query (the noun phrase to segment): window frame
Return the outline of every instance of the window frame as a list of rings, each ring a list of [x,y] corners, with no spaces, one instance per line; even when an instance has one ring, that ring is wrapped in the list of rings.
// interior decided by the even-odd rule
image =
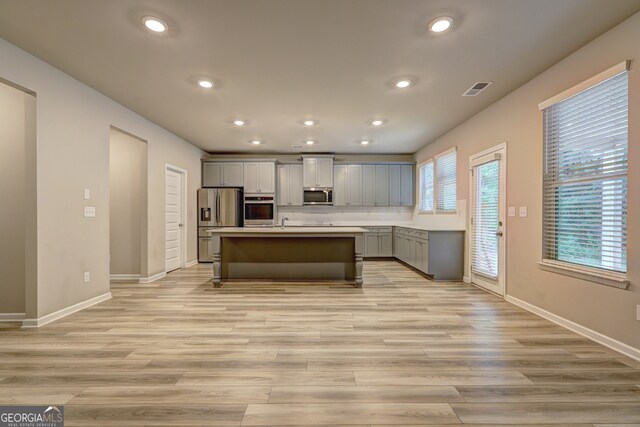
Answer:
[[[541,233],[543,242],[541,255],[541,259],[538,263],[540,269],[618,288],[626,289],[629,284],[626,272],[616,271],[575,262],[548,258],[544,243],[546,236],[543,222]],[[593,77],[582,82],[539,104],[538,107],[541,113],[546,109],[570,98],[575,95],[589,90],[611,78],[629,70],[630,61],[625,61],[612,67]],[[543,149],[543,165],[548,163],[546,149]],[[543,128],[543,148],[547,144],[545,132]],[[542,193],[543,201],[547,190],[543,183],[543,189]],[[627,99],[627,115],[629,112],[629,99]],[[543,202],[542,207],[543,219],[545,214]],[[627,250],[627,272],[628,267],[629,255]],[[625,214],[627,218],[626,224],[628,228],[628,214]],[[629,136],[627,132],[627,144],[629,144]],[[544,129],[544,117],[541,124]],[[628,166],[627,173],[628,179],[628,170],[632,167]],[[541,179],[544,179],[544,172]]]
[[[418,194],[419,198],[418,209],[418,214],[441,215],[457,215],[458,211],[457,206],[457,187],[458,183],[457,178],[457,171],[458,167],[457,162],[457,155],[458,147],[454,146],[420,162],[418,165]],[[455,179],[456,193],[456,208],[443,210],[441,209],[437,209],[438,203],[437,182],[438,184],[437,173],[438,159],[442,158],[442,157],[451,153],[456,152],[456,175]],[[432,184],[433,182],[432,210],[422,210],[423,200],[422,175],[422,167],[429,163],[433,163],[433,171]]]

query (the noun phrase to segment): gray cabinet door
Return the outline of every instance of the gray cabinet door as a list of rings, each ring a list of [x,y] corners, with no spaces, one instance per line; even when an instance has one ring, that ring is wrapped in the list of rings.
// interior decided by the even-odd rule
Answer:
[[[377,232],[368,232],[365,236],[365,249],[364,256],[369,257],[375,257],[379,256],[379,241]]]
[[[320,157],[316,159],[316,186],[321,187],[332,187],[334,183],[333,180],[334,179],[333,174],[333,158],[328,157],[326,158]]]
[[[348,165],[347,170],[347,206],[362,206],[362,165]]]
[[[303,181],[303,186],[307,188],[312,187],[318,187],[317,176],[317,158],[303,158],[303,174],[304,172]]]
[[[413,206],[414,191],[413,165],[401,165],[401,206]]]
[[[223,162],[223,179],[222,186],[231,187],[243,187],[243,162]]]
[[[258,188],[259,192],[264,193],[274,193],[275,189],[275,163],[271,162],[260,162],[258,165]],[[245,193],[246,191],[246,182],[245,185]]]
[[[289,175],[288,173],[289,183],[289,204],[293,206],[303,206],[303,166],[299,164],[294,165],[288,165],[289,169]]]
[[[378,238],[378,256],[385,257],[393,257],[393,244],[392,233],[379,233]]]
[[[245,162],[243,169],[243,184],[245,193],[256,193],[260,192],[259,179],[259,169],[260,163],[256,162]]]
[[[347,185],[347,165],[335,165],[334,168],[334,177],[335,181],[334,183],[333,192],[334,206],[345,206],[347,202],[347,196],[348,192]]]
[[[389,195],[389,187],[390,183],[389,176],[389,165],[375,165],[375,195],[374,206],[387,206],[390,204]]]
[[[276,197],[278,206],[285,206],[290,204],[290,182],[289,178],[290,172],[290,165],[277,165],[277,192]]]
[[[401,165],[389,165],[389,204],[392,206],[401,206]]]
[[[376,202],[376,165],[363,165],[362,170],[362,204],[365,206],[374,206]]]
[[[202,187],[217,187],[222,186],[223,178],[223,164],[218,162],[204,162],[202,165]]]

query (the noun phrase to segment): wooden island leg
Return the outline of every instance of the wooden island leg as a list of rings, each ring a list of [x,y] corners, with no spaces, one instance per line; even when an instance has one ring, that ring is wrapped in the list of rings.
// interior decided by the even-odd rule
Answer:
[[[219,288],[221,285],[221,237],[218,235],[212,235],[213,257],[213,283],[214,287]]]
[[[355,235],[355,288],[361,288],[363,284],[363,256],[364,236],[361,232]]]

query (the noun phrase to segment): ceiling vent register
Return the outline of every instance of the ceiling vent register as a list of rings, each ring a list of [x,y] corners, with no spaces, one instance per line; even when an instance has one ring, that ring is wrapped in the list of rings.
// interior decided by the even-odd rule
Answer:
[[[476,96],[479,94],[489,86],[493,83],[491,82],[476,82],[466,91],[461,95],[464,96]]]

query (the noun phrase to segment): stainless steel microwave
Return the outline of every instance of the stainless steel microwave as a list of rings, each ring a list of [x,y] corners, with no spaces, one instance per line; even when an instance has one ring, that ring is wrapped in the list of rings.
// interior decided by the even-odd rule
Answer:
[[[303,205],[333,205],[333,190],[330,188],[304,188]]]

